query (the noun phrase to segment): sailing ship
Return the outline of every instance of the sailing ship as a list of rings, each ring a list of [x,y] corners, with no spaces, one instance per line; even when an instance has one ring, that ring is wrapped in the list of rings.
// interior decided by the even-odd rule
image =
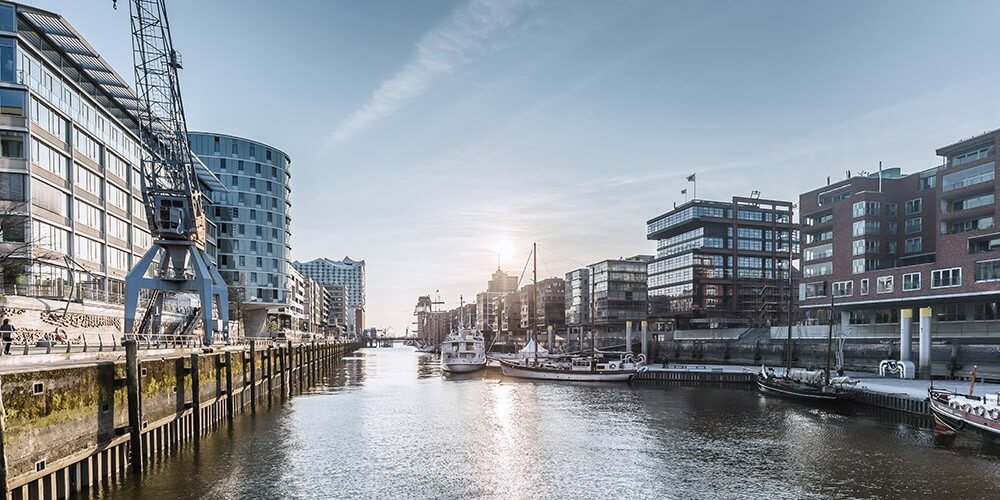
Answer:
[[[440,361],[442,370],[451,373],[466,373],[480,370],[486,366],[485,342],[483,337],[471,328],[465,326],[464,301],[460,299],[461,320],[459,328],[445,339],[441,344],[441,354]]]
[[[788,282],[789,289],[788,300],[788,332],[786,342],[786,361],[784,373],[779,375],[772,369],[762,366],[756,380],[759,390],[763,393],[793,399],[823,403],[835,402],[847,396],[839,388],[831,383],[831,362],[834,306],[832,292],[829,313],[828,343],[826,358],[826,369],[821,371],[792,370],[792,279],[789,271]],[[789,243],[789,262],[792,261],[791,247]]]
[[[500,367],[504,376],[529,379],[595,382],[615,382],[628,381],[644,367],[645,359],[642,355],[634,356],[630,352],[618,353],[597,351],[594,341],[593,314],[591,315],[591,350],[589,355],[556,355],[539,347],[536,338],[531,338],[525,347],[518,352],[515,357],[498,357]],[[533,261],[533,298],[537,293],[537,244],[533,244],[531,257]],[[528,313],[535,314],[535,321],[528,321],[532,325],[537,324],[537,313],[534,299]],[[535,337],[535,331],[532,327],[532,337]]]
[[[967,395],[960,394],[953,391],[929,388],[928,393],[929,404],[934,417],[937,431],[949,434],[963,433],[978,439],[1000,445],[1000,393],[990,396],[974,396],[974,390],[976,379],[976,369],[974,368],[970,378],[970,387]]]

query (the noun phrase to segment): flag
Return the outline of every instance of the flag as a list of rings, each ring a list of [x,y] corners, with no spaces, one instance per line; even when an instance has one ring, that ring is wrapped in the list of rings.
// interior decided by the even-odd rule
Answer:
[[[692,174],[685,179],[689,182],[695,182],[696,180],[696,174]]]
[[[684,195],[688,194],[686,189],[682,189],[680,193]]]

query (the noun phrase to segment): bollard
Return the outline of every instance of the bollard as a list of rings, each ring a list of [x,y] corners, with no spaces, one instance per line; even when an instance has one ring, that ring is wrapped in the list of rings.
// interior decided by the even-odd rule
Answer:
[[[641,328],[641,355],[648,360],[648,323],[646,320],[642,320],[640,324]]]
[[[235,412],[234,405],[232,370],[232,351],[225,351],[225,372],[226,394],[227,394],[226,403],[227,419],[231,422],[233,421]]]
[[[626,321],[625,332],[625,353],[632,353],[632,321]]]
[[[195,441],[199,441],[202,429],[201,414],[200,373],[200,361],[198,352],[190,354],[190,370],[192,398],[192,420],[194,428],[193,436]]]
[[[920,308],[919,337],[919,367],[918,371],[921,379],[931,379],[931,342],[932,334],[931,330],[932,320],[932,308],[928,307]]]
[[[912,339],[912,308],[900,309],[900,361],[911,361]]]
[[[141,379],[136,342],[133,338],[125,341],[126,355],[127,397],[129,430],[130,435],[129,448],[132,468],[132,472],[137,475],[141,475],[143,468],[143,460],[141,418]]]

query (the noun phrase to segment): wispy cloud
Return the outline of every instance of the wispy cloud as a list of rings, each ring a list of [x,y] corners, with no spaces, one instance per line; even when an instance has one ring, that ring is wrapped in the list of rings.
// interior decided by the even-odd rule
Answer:
[[[447,20],[424,35],[416,45],[414,54],[401,69],[377,88],[367,102],[342,121],[332,135],[334,140],[343,141],[394,113],[409,100],[425,92],[436,79],[492,49],[494,41],[514,28],[533,4],[535,0],[470,0],[450,14]]]

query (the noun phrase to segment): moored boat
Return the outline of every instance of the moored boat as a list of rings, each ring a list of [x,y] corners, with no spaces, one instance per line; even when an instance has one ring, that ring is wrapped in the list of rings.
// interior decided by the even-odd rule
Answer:
[[[831,385],[815,383],[782,375],[777,375],[772,371],[763,367],[757,376],[757,384],[760,391],[767,394],[771,394],[787,398],[801,400],[817,402],[834,402],[838,400],[838,390]]]
[[[606,359],[587,356],[564,357],[526,358],[516,360],[500,359],[500,366],[504,376],[529,379],[592,382],[621,382],[628,381],[643,368],[645,360],[642,355],[634,356],[630,354],[620,355],[617,359]]]
[[[473,330],[464,328],[446,338],[441,345],[441,370],[452,373],[466,373],[480,370],[486,366],[485,344],[482,336],[476,334]]]
[[[996,395],[991,399],[986,396],[972,396],[959,394],[952,391],[930,388],[928,392],[929,404],[937,426],[949,432],[965,434],[988,442],[1000,444],[1000,395]]]

